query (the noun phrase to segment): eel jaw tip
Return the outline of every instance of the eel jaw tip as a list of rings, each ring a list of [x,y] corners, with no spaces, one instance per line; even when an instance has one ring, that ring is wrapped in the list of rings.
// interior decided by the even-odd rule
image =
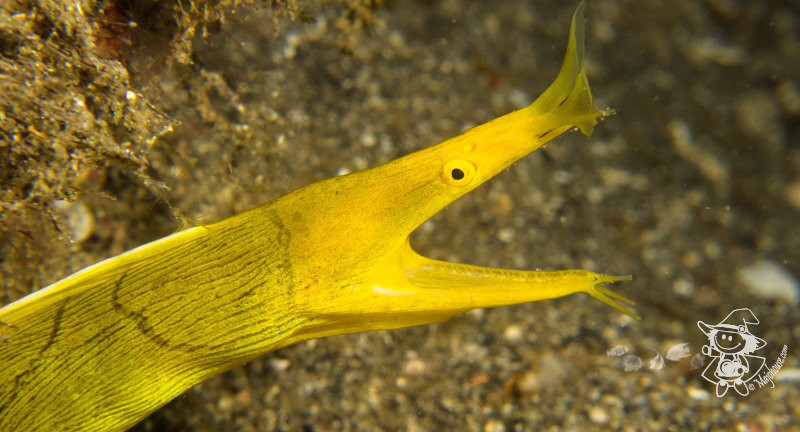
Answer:
[[[635,302],[606,288],[603,283],[613,283],[619,281],[633,280],[631,275],[616,276],[610,275],[600,275],[596,280],[591,288],[587,291],[590,295],[612,307],[625,314],[637,320],[642,320],[641,316],[635,312],[621,304],[619,302],[632,306],[636,304]]]

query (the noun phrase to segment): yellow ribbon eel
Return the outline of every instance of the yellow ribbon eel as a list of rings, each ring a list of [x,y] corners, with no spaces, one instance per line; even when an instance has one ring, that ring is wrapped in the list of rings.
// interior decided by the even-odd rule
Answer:
[[[575,270],[550,272],[495,269],[444,262],[424,257],[410,249],[408,235],[440,210],[550,140],[577,126],[586,136],[607,112],[594,110],[583,66],[583,3],[573,17],[566,56],[556,81],[531,105],[474,128],[452,139],[365,171],[317,182],[217,223],[184,230],[89,267],[0,309],[7,336],[0,346],[0,431],[124,430],[196,384],[275,349],[312,338],[383,329],[393,329],[442,321],[471,309],[530,302],[584,292],[636,318],[613,299],[632,303],[601,285],[629,278]]]

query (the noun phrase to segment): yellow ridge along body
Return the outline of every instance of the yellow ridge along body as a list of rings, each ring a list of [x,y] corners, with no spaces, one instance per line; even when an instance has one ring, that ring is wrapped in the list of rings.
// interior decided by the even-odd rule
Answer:
[[[573,17],[566,58],[556,80],[532,105],[471,129],[452,139],[365,171],[317,182],[217,223],[191,228],[100,262],[0,309],[5,337],[0,342],[0,431],[125,430],[196,384],[276,349],[312,338],[383,329],[393,329],[442,321],[471,309],[517,304],[585,292],[624,312],[635,315],[611,299],[630,302],[601,285],[627,278],[576,270],[550,272],[495,269],[444,262],[423,257],[412,250],[407,239],[418,226],[448,205],[550,140],[577,126],[586,136],[607,112],[595,111],[583,66],[583,3]]]

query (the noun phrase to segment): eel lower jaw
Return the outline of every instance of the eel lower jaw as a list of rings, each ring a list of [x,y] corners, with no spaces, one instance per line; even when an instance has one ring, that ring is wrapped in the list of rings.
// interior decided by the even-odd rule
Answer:
[[[476,308],[504,306],[560,297],[579,292],[584,292],[623,313],[637,320],[642,318],[627,306],[634,306],[635,302],[610,290],[605,284],[633,280],[629,274],[621,276],[601,274],[580,270],[552,271],[534,271],[490,268],[435,260],[420,255],[407,246],[402,260],[403,272],[406,280],[416,294],[412,308],[424,308],[431,307],[451,310],[456,313]]]
[[[642,320],[641,316],[632,310],[624,306],[622,303],[632,306],[636,306],[635,302],[606,288],[603,284],[608,283],[613,283],[619,281],[629,281],[633,279],[632,275],[617,276],[609,275],[600,275],[595,284],[590,290],[586,291],[588,294],[617,310],[637,320]]]

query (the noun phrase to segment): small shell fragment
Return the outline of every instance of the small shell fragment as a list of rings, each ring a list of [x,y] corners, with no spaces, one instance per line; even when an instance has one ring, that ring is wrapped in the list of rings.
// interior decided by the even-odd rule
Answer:
[[[81,243],[90,237],[94,229],[95,220],[91,211],[87,205],[81,201],[71,202],[65,200],[53,201],[53,206],[65,219],[71,241],[77,244]]]
[[[619,357],[624,355],[628,353],[629,352],[629,348],[627,346],[623,345],[617,345],[607,350],[607,356],[612,357]]]
[[[648,363],[648,368],[652,370],[659,370],[663,368],[664,366],[664,359],[660,353],[656,351],[655,356],[650,359]]]
[[[644,362],[637,356],[633,354],[630,354],[623,357],[622,362],[625,372],[634,372],[640,370],[644,366]]]
[[[671,346],[666,355],[666,359],[672,361],[678,361],[691,355],[691,351],[690,347],[688,343],[682,343]]]
[[[692,357],[690,365],[690,369],[693,370],[702,368],[705,365],[706,361],[704,354],[698,353]]]
[[[688,396],[693,400],[702,401],[707,401],[711,399],[711,394],[707,391],[703,389],[695,387],[688,387],[687,392]]]

